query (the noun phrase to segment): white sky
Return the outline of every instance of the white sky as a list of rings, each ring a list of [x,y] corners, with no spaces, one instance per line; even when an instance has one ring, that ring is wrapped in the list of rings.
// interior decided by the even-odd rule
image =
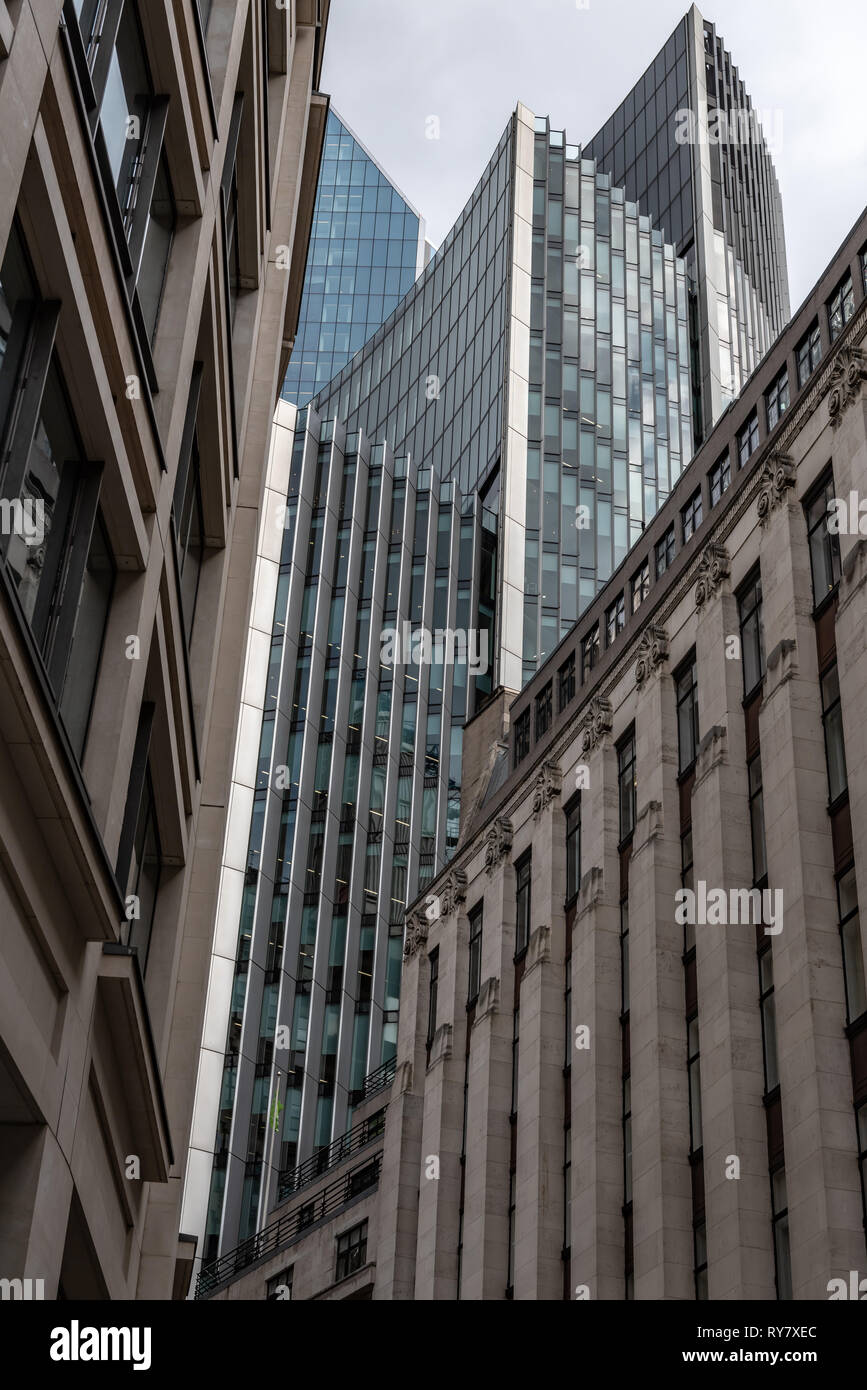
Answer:
[[[439,245],[482,174],[518,100],[566,131],[571,143],[587,142],[631,88],[689,7],[685,0],[588,0],[525,0],[332,0],[321,87],[392,179],[426,219],[428,239]],[[867,202],[867,124],[862,76],[867,49],[867,2],[858,0],[709,0],[699,8],[718,28],[760,115],[768,112],[781,135],[772,152],[782,193],[793,311],[806,296]],[[439,117],[440,139],[426,139],[427,118]]]

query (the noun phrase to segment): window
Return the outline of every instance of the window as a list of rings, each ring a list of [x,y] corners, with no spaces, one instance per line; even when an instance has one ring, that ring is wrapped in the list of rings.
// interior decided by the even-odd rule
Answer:
[[[438,984],[439,951],[436,947],[429,955],[428,1019],[426,1045],[429,1053],[436,1031]]]
[[[620,842],[625,841],[634,831],[636,816],[636,772],[634,732],[631,732],[618,747],[619,826]]]
[[[697,676],[695,656],[693,656],[675,679],[676,689],[679,756],[679,773],[683,773],[692,767],[697,755],[699,736]]]
[[[516,865],[516,938],[515,957],[519,956],[526,950],[529,943],[531,902],[531,857],[529,853],[521,858]]]
[[[478,997],[481,983],[483,904],[479,903],[471,912],[469,916],[469,962],[468,1005],[474,1003]]]
[[[867,295],[867,246],[860,251],[860,261],[862,284],[863,291]]]
[[[515,746],[515,765],[519,763],[528,755],[530,747],[530,712],[528,708],[516,719],[514,736]]]
[[[728,452],[713,466],[708,475],[708,484],[711,509],[717,505],[730,485],[730,460]]]
[[[828,302],[828,315],[830,339],[832,343],[839,337],[845,326],[853,316],[855,305],[853,283],[851,273],[847,273]]]
[[[580,792],[569,803],[565,809],[566,825],[566,901],[571,902],[576,896],[579,890],[581,875],[581,805]]]
[[[693,1155],[702,1148],[702,1122],[700,1052],[698,1018],[695,1016],[687,1020],[688,1072],[688,1081],[690,1124],[690,1151]]]
[[[838,905],[847,1007],[847,1023],[855,1023],[867,1010],[867,997],[861,941],[860,921],[854,865],[841,875],[837,881]]]
[[[838,585],[841,573],[840,543],[838,533],[829,529],[829,508],[833,498],[833,477],[829,475],[818,492],[805,508],[810,556],[814,604],[817,608]]]
[[[535,736],[537,741],[546,733],[552,722],[552,682],[549,681],[542,690],[535,698]]]
[[[335,1278],[338,1282],[364,1266],[367,1256],[367,1242],[368,1222],[366,1220],[337,1237],[337,1257]]]
[[[763,807],[763,787],[761,757],[757,755],[748,762],[748,789],[754,885],[760,883],[767,877],[767,867]]]
[[[163,862],[150,763],[150,749],[155,707],[151,702],[144,702],[141,709],[133,754],[127,798],[119,844],[116,872],[119,884],[125,885],[125,896],[136,900],[136,914],[124,924],[124,944],[136,948],[143,975],[146,970]]]
[[[701,490],[698,488],[681,510],[681,516],[683,543],[686,544],[702,523],[702,503]]]
[[[771,1175],[774,1250],[777,1298],[781,1301],[788,1301],[792,1299],[792,1285],[787,1198],[785,1169],[781,1168]]]
[[[814,320],[813,324],[799,343],[796,350],[798,382],[799,388],[803,386],[815,370],[821,358],[821,340],[818,320]]]
[[[762,1030],[765,1091],[766,1095],[774,1091],[779,1084],[779,1077],[775,1005],[775,993],[773,971],[773,957],[770,942],[766,942],[759,954],[760,1005]]]
[[[847,789],[847,775],[840,696],[838,668],[836,662],[820,677],[823,728],[824,732],[830,803],[834,803]]]
[[[173,515],[175,521],[184,633],[189,648],[191,639],[205,550],[204,541],[205,529],[198,438],[195,429],[195,413],[197,408],[201,378],[201,364],[196,364],[187,415],[187,428],[180,458],[174,496]],[[192,436],[187,447],[186,435]]]
[[[607,646],[612,645],[618,635],[623,629],[625,625],[625,600],[622,592],[606,612],[606,626]]]
[[[574,652],[559,669],[559,707],[561,711],[569,704],[576,694],[576,666]]]
[[[87,461],[67,394],[54,342],[58,321],[58,306],[41,300],[18,223],[14,220],[0,271],[0,524],[0,562],[17,594],[20,615],[29,629],[42,661],[75,757],[82,758],[116,573],[110,545],[98,506],[102,466]]]
[[[782,370],[765,396],[767,425],[768,433],[774,429],[783,415],[789,408],[790,400],[788,371],[787,367]]]
[[[650,588],[650,569],[649,562],[645,561],[636,574],[632,577],[631,586],[632,613],[636,613],[648,595]]]
[[[758,414],[754,411],[737,435],[738,459],[738,467],[742,469],[758,447],[759,437]]]
[[[597,622],[586,637],[582,639],[582,683],[587,681],[599,658],[600,647],[599,626]]]
[[[708,1289],[706,1223],[702,1220],[694,1228],[694,1261],[695,1293],[696,1301],[706,1301],[708,1297]]]
[[[290,1266],[268,1280],[266,1284],[266,1301],[288,1301],[292,1299],[293,1277],[293,1267]]]
[[[67,25],[73,57],[91,106],[88,114],[98,164],[112,222],[116,230],[121,260],[142,342],[151,344],[155,335],[167,266],[177,219],[176,207],[164,144],[169,99],[156,93],[151,74],[136,0],[72,0],[78,23]]]
[[[762,615],[762,588],[760,575],[756,575],[747,583],[738,600],[745,699],[751,695],[763,678],[765,667]]]
[[[656,543],[655,552],[656,576],[658,580],[672,564],[675,554],[675,533],[673,524],[667,530],[661,539]]]

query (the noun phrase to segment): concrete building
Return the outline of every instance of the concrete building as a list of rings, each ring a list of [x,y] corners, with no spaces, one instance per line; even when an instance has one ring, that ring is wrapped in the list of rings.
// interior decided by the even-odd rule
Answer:
[[[318,89],[329,0],[262,6],[247,0],[0,0],[0,883],[0,1276],[43,1280],[46,1298],[168,1298],[185,1294],[196,1243],[177,1231],[215,914],[215,901],[271,425],[297,322],[327,109]]]
[[[867,209],[809,295],[673,488],[668,499],[601,593],[518,696],[498,688],[465,726],[460,840],[454,855],[408,912],[394,1081],[364,1100],[363,1124],[305,1168],[283,1175],[265,1229],[202,1274],[199,1296],[230,1298],[822,1300],[867,1259],[867,997],[859,897],[867,893],[867,783],[862,756],[867,720],[867,545],[859,519],[867,491]]]
[[[401,943],[405,907],[455,853],[463,797],[462,728],[496,685],[519,691],[593,602],[676,486],[693,453],[708,303],[718,329],[715,280],[699,303],[696,276],[711,275],[710,203],[693,196],[692,164],[707,144],[678,145],[677,235],[688,246],[707,242],[692,275],[643,206],[550,122],[519,105],[467,205],[436,255],[389,318],[298,417],[281,409],[272,458],[275,502],[288,519],[280,553],[274,532],[262,541],[263,601],[248,638],[255,679],[246,683],[231,827],[224,842],[220,904],[185,1208],[185,1229],[202,1234],[206,1263],[254,1234],[269,1212],[276,1180],[351,1130],[365,1076],[393,1063],[397,1039]],[[693,93],[699,134],[709,120],[696,88],[697,11],[690,11],[642,82],[641,169],[675,131],[681,92]],[[788,310],[778,208],[747,186],[736,204],[762,243],[755,254],[778,270],[763,288],[775,325]],[[479,663],[462,651],[430,662],[398,657],[393,667],[380,659],[383,632],[475,634]],[[646,196],[670,218],[669,179],[653,178]],[[770,340],[750,333],[751,366]],[[278,1133],[271,1144],[267,1117],[277,1115]]]

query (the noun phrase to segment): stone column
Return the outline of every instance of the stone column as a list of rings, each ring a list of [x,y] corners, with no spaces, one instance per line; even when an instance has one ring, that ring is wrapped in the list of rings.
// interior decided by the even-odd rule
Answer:
[[[845,1032],[845,999],[827,798],[828,792],[818,679],[811,582],[805,520],[794,496],[794,465],[779,456],[766,467],[758,502],[763,531],[761,553],[767,668],[760,724],[769,886],[783,891],[783,930],[773,937],[773,963],[794,1299],[827,1298],[827,1281],[841,1270],[857,1269],[864,1256],[860,1184],[854,1148],[851,1069]]]
[[[514,1286],[514,1299],[554,1300],[563,1298],[563,1029],[565,933],[565,819],[560,803],[562,776],[557,765],[546,763],[538,774],[535,789],[531,899],[532,909],[531,933],[520,990],[521,1005],[517,1118],[516,1240]]]
[[[634,1262],[635,1299],[687,1299],[694,1296],[691,1179],[689,1160],[689,1113],[683,964],[683,928],[675,922],[676,894],[681,885],[676,713],[673,683],[664,672],[668,649],[667,636],[661,628],[650,627],[643,637],[636,666],[637,701],[635,726],[638,808],[629,873],[629,950]]]
[[[490,885],[485,887],[481,985],[470,1042],[467,1111],[461,1298],[465,1300],[503,1300],[508,1281],[508,1222],[509,1190],[513,961],[516,917],[514,872],[509,858],[513,832],[509,822],[498,818],[488,832],[485,850]]]
[[[625,1233],[623,1211],[623,1152],[621,1112],[620,939],[617,772],[616,755],[611,741],[612,715],[609,701],[595,697],[586,716],[583,741],[582,840],[582,880],[573,934],[571,966],[573,1039],[579,1027],[589,1029],[589,1047],[573,1048],[571,1072],[572,1127],[571,1276],[572,1291],[587,1288],[590,1298],[623,1300],[625,1284]]]
[[[755,928],[750,924],[696,927],[696,961],[702,1109],[702,1127],[709,1299],[775,1299],[766,1123],[763,1105],[764,1079]],[[729,562],[726,552],[715,545],[704,554],[697,594],[696,646],[700,741],[692,796],[693,878],[712,887],[751,887],[752,873],[741,662],[727,657],[726,640],[739,632],[737,604],[728,584]],[[736,1171],[730,1159],[739,1161],[739,1177],[728,1176]]]

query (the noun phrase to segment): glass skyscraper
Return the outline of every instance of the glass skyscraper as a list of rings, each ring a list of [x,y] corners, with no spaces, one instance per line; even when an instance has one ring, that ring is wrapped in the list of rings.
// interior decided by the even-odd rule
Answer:
[[[424,266],[427,250],[423,221],[332,107],[328,115],[297,334],[282,390],[283,399],[300,406],[325,387],[395,309]]]
[[[268,484],[281,531],[264,521],[248,683],[236,761],[233,812],[224,852],[219,912],[183,1229],[203,1231],[205,1263],[253,1233],[298,1164],[347,1132],[369,1076],[394,1059],[405,910],[455,851],[460,823],[462,727],[496,686],[518,691],[618,566],[692,458],[706,351],[699,341],[700,297],[684,260],[636,199],[559,130],[519,105],[471,199],[441,247],[387,321],[304,410],[282,406],[275,425]],[[474,633],[486,659],[474,664],[443,640],[421,661],[411,642],[394,661],[381,640],[395,628],[400,633]],[[680,197],[681,219],[694,204]]]

